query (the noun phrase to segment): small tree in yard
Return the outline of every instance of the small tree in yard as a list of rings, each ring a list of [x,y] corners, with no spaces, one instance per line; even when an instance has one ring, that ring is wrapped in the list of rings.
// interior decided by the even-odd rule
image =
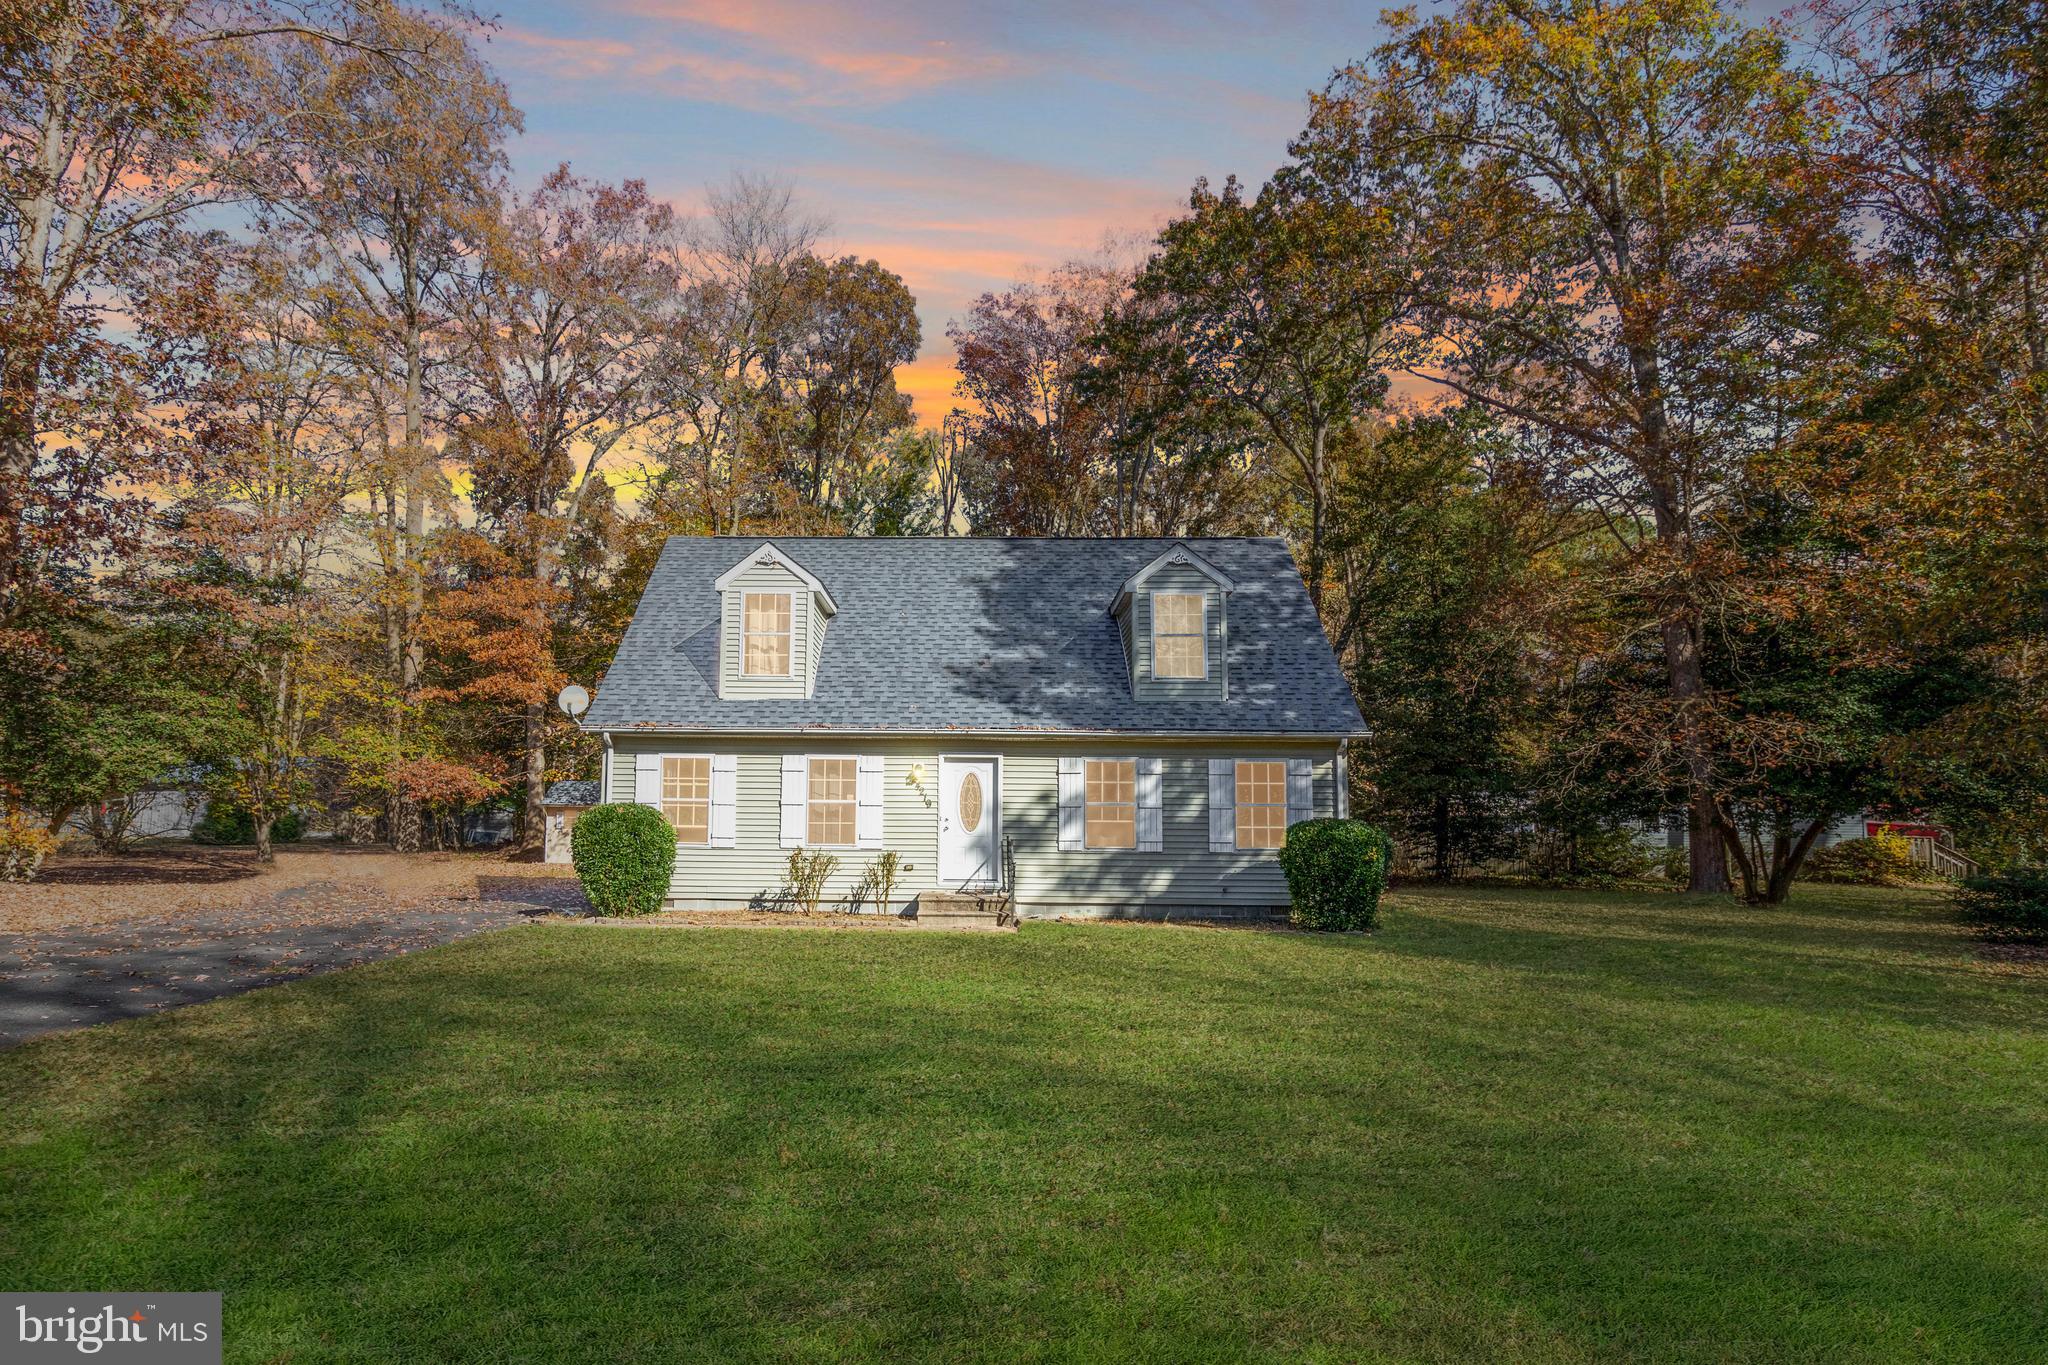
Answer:
[[[635,804],[606,804],[593,807],[578,819],[571,834],[572,860],[588,901],[600,916],[652,914],[660,909],[669,887],[676,855],[675,833],[664,817],[651,806]]]
[[[826,881],[839,866],[840,858],[827,852],[796,849],[790,854],[785,875],[785,894],[788,900],[807,913],[817,914],[821,905]]]
[[[1279,856],[1291,893],[1290,922],[1297,928],[1321,931],[1369,931],[1376,926],[1380,896],[1386,885],[1394,853],[1391,837],[1379,827],[1347,819],[1316,819],[1291,824]]]

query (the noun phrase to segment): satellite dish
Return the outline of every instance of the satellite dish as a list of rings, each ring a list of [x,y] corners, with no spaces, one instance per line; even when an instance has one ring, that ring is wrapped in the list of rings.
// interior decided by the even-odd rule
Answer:
[[[564,687],[558,695],[557,702],[559,709],[566,715],[573,719],[579,717],[589,708],[590,696],[586,689],[579,685],[571,684]]]

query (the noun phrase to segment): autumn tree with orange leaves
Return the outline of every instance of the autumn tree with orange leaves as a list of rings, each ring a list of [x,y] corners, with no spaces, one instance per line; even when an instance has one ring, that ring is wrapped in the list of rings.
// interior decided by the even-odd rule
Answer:
[[[508,709],[518,736],[523,845],[539,846],[549,735],[569,728],[553,717],[552,696],[568,680],[555,650],[586,604],[574,589],[579,577],[604,569],[604,537],[587,534],[615,516],[615,499],[605,472],[613,449],[636,440],[666,411],[663,378],[677,360],[682,242],[673,210],[650,199],[641,181],[613,187],[579,179],[561,166],[498,217],[478,221],[478,264],[450,291],[460,347],[444,388],[455,417],[453,449],[468,474],[478,532],[455,535],[449,552],[460,565],[461,581],[429,606],[427,628],[433,642],[463,659],[466,678],[444,693]]]

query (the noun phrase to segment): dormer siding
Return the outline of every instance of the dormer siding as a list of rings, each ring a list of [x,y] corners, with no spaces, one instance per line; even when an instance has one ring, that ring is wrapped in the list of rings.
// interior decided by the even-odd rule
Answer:
[[[1226,696],[1227,595],[1203,572],[1189,565],[1170,564],[1157,567],[1130,596],[1120,624],[1132,670],[1133,693],[1137,699],[1169,701],[1219,699]],[[1154,667],[1153,600],[1154,593],[1199,594],[1204,598],[1204,624],[1205,678],[1157,678]]]
[[[825,634],[830,626],[811,583],[791,566],[772,556],[756,555],[741,563],[721,579],[719,674],[718,696],[733,700],[806,698],[813,695]],[[787,596],[790,604],[789,672],[786,676],[750,674],[745,671],[745,603],[749,593]]]

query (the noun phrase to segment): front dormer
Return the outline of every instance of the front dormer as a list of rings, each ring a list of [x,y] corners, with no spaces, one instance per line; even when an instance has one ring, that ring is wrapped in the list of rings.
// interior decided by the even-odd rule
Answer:
[[[813,693],[828,624],[839,609],[824,584],[771,542],[763,542],[715,580],[721,604],[718,696],[732,700],[808,698]]]
[[[1184,544],[1179,543],[1124,581],[1111,607],[1118,623],[1134,696],[1141,700],[1221,699],[1228,696],[1227,644],[1228,638],[1227,605],[1234,586],[1228,577]]]

